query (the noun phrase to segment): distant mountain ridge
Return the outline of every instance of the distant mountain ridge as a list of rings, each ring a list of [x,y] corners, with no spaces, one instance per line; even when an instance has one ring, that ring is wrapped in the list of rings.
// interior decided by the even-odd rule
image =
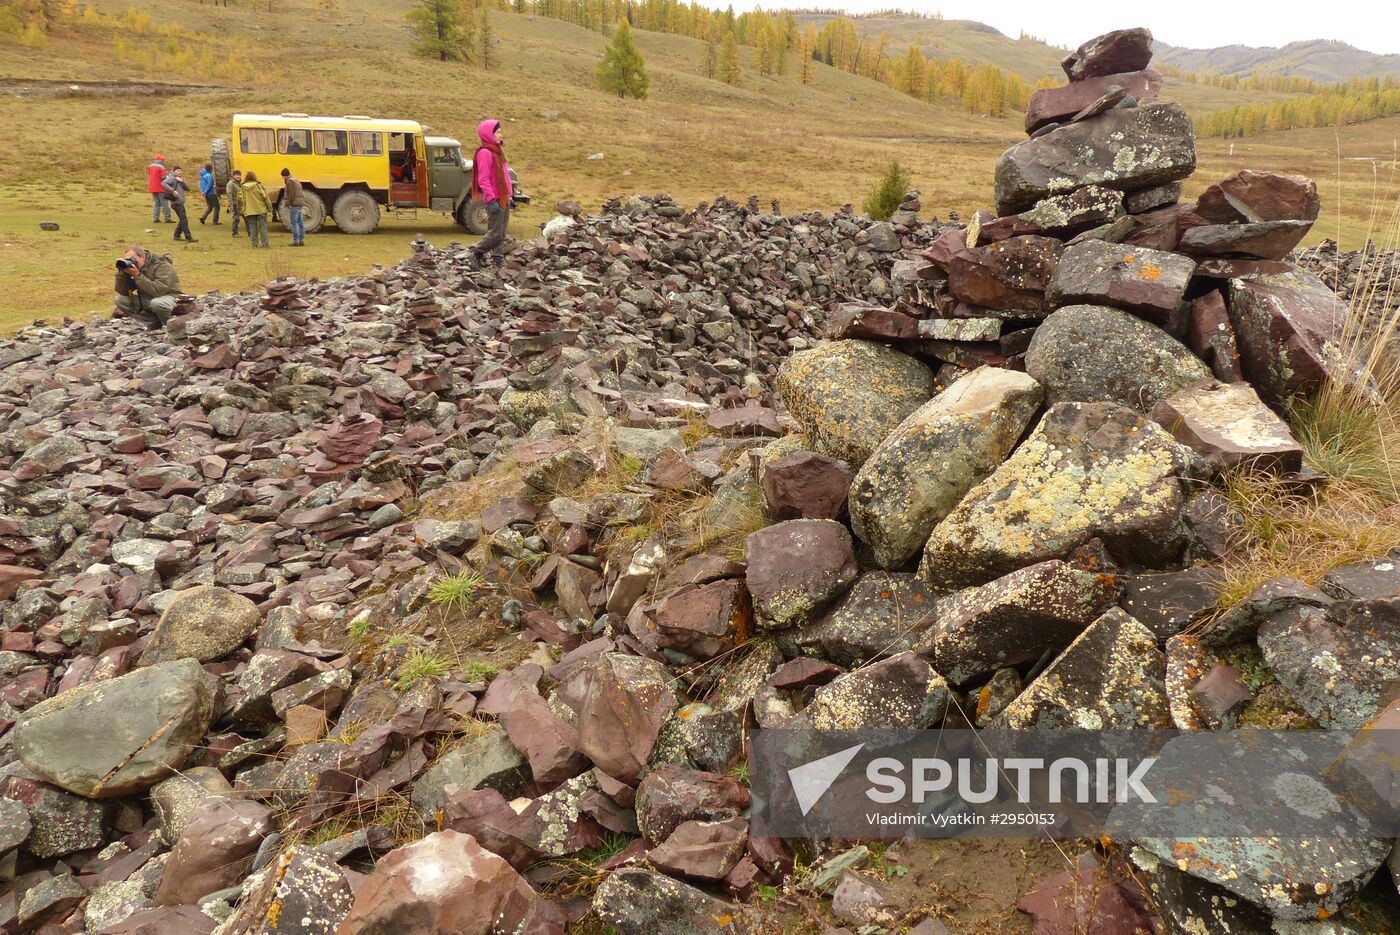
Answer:
[[[1245,76],[1251,75],[1264,76],[1280,75],[1302,77],[1325,83],[1334,83],[1361,77],[1400,77],[1400,55],[1371,53],[1336,40],[1307,40],[1290,43],[1279,48],[1232,45],[1209,49],[1192,49],[1156,43],[1156,61],[1185,71]]]
[[[1325,83],[1336,83],[1358,77],[1400,77],[1400,54],[1379,55],[1334,40],[1305,40],[1276,48],[1233,45],[1210,49],[1193,49],[1156,42],[1156,62],[1190,72],[1246,76],[1297,76]],[[1044,76],[1064,80],[1058,62],[1066,52],[1032,37],[1013,38],[986,24],[968,20],[941,19],[903,13],[879,13],[850,17],[861,32],[889,35],[891,51],[898,54],[912,44],[928,55],[952,56],[976,63],[989,62],[1033,82]],[[800,25],[811,21],[819,26],[839,15],[828,11],[793,11]]]

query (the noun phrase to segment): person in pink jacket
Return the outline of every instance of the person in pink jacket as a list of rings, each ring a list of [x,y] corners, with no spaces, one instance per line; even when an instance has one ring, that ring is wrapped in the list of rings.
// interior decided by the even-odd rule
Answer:
[[[513,191],[508,165],[503,154],[499,120],[490,119],[481,122],[477,129],[481,144],[473,155],[471,198],[482,200],[487,206],[489,217],[487,233],[473,249],[471,258],[474,266],[480,266],[482,259],[490,253],[494,266],[499,269],[503,263],[503,249]]]

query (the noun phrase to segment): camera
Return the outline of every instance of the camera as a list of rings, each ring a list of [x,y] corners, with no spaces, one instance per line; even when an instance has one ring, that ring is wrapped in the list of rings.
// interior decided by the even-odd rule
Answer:
[[[127,257],[120,257],[115,262],[115,266],[119,271],[130,273],[136,269],[136,265],[133,260]]]

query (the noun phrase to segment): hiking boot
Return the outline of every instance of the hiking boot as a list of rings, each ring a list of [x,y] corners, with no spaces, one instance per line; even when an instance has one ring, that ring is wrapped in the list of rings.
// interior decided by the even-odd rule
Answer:
[[[481,254],[475,250],[469,251],[468,260],[468,268],[471,270],[481,270]]]

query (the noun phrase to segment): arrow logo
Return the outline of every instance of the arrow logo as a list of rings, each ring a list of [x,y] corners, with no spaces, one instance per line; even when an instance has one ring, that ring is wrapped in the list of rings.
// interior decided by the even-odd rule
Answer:
[[[862,743],[787,771],[802,814],[806,816],[865,745]]]

